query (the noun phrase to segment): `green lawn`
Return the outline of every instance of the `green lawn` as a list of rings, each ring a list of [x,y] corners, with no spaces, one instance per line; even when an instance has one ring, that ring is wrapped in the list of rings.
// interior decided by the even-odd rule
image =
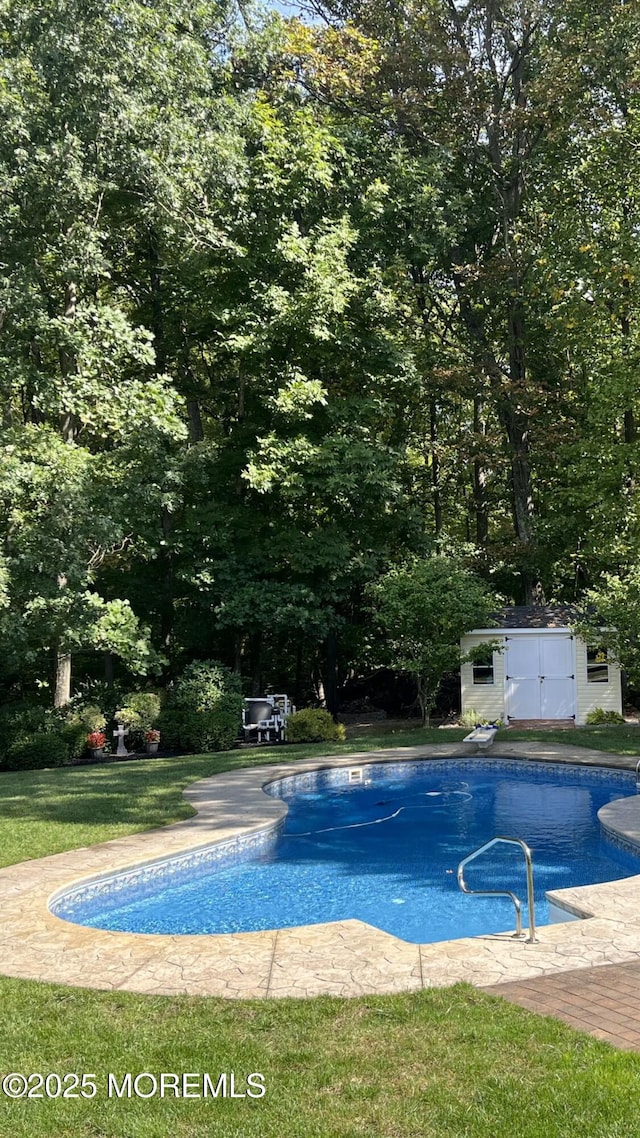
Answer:
[[[50,770],[0,773],[0,866],[96,843],[189,817],[193,812],[181,796],[184,787],[198,779],[226,770],[330,754],[343,754],[389,746],[406,746],[424,742],[448,742],[463,738],[465,731],[445,732],[434,729],[360,735],[340,744],[320,744],[238,750],[216,754],[59,768]]]
[[[201,998],[153,998],[124,993],[104,993],[0,978],[0,1072],[95,1073],[98,1091],[94,1099],[9,1101],[0,1094],[0,1134],[16,1138],[52,1135],[73,1138],[219,1138],[557,1138],[629,1138],[640,1129],[640,1056],[619,1052],[550,1020],[542,1019],[465,986],[393,997],[233,1002]],[[326,746],[251,751],[105,766],[0,775],[0,852],[3,864],[95,842],[189,815],[179,793],[188,782],[223,769],[328,752]],[[214,1079],[230,1070],[236,1073],[236,1091],[244,1091],[243,1077],[252,1071],[264,1074],[268,1093],[261,1099],[107,1098],[108,1074],[207,1073]],[[640,753],[633,728],[597,728],[539,735],[630,754]],[[361,735],[334,749],[340,753],[371,747],[458,739],[464,732],[418,731]]]

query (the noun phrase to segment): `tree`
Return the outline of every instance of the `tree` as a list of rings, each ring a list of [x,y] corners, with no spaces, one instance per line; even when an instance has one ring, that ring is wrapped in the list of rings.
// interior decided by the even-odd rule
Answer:
[[[633,688],[640,690],[640,568],[636,565],[623,575],[605,574],[597,586],[587,591],[582,607],[582,619],[579,630],[589,642],[607,649],[625,672]]]
[[[50,650],[55,658],[54,700],[59,706],[70,699],[72,650],[89,646],[117,652],[137,672],[157,658],[125,595],[101,592],[102,571],[157,552],[162,543],[162,518],[168,508],[167,471],[185,434],[179,397],[162,368],[162,323],[152,286],[157,283],[157,233],[213,241],[211,232],[192,215],[192,202],[200,197],[203,159],[209,167],[216,133],[213,92],[216,80],[212,57],[225,15],[222,6],[201,4],[186,16],[180,3],[123,3],[50,5],[9,0],[1,14],[0,109],[4,124],[0,146],[0,223],[4,235],[0,279],[0,389],[3,401],[3,484],[7,490],[0,525],[13,609],[10,640],[14,648],[26,637],[31,655]],[[135,292],[144,264],[153,319],[148,320]],[[128,272],[122,275],[122,256],[129,259]],[[137,242],[137,260],[129,255]]]
[[[466,657],[461,654],[460,638],[473,628],[490,626],[492,622],[490,614],[498,602],[480,579],[450,556],[437,555],[388,570],[369,589],[374,620],[381,636],[381,655],[386,665],[414,677],[423,722],[427,721],[444,674],[455,670]]]
[[[475,507],[478,537],[488,553],[502,562],[503,582],[519,601],[534,602],[557,583],[551,579],[553,556],[544,499],[550,472],[546,458],[575,427],[576,407],[565,395],[573,380],[569,346],[549,272],[553,236],[564,225],[557,187],[567,179],[579,180],[582,144],[599,136],[599,169],[610,138],[618,174],[624,169],[617,156],[628,149],[636,116],[637,6],[577,0],[485,0],[481,3],[423,0],[419,5],[396,4],[393,14],[377,0],[324,0],[318,5],[329,26],[293,29],[291,41],[299,79],[314,97],[378,129],[381,151],[390,146],[397,158],[395,191],[400,182],[397,250],[414,291],[413,304],[424,320],[423,341],[436,347],[435,367],[422,368],[425,406],[429,408],[427,438],[436,529],[443,528],[449,405],[457,398],[473,474],[464,488]],[[592,238],[604,249],[607,214],[618,212],[631,197],[616,178],[611,202],[590,218]],[[628,272],[617,306],[628,328],[634,276]],[[496,519],[489,534],[489,481],[493,481]],[[560,275],[572,258],[566,244],[559,267]],[[441,381],[466,371],[466,384]],[[629,395],[635,381],[627,366],[624,383]],[[626,406],[626,432],[632,428],[632,407]],[[632,341],[627,334],[626,359],[632,359]],[[505,510],[511,515],[511,537],[505,525]],[[622,256],[613,275],[620,276]]]

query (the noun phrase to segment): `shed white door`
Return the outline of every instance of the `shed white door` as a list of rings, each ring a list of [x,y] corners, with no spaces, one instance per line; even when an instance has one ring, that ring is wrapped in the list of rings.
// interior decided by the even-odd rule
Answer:
[[[506,711],[510,719],[567,719],[573,717],[575,712],[574,655],[574,642],[571,636],[554,635],[533,636],[508,636],[506,642]]]

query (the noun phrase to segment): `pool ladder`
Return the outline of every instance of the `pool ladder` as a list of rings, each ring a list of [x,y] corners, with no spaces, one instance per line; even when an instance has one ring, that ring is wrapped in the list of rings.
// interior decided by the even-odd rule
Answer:
[[[640,792],[640,760],[638,760],[635,770],[636,784],[636,789],[639,794]]]
[[[467,865],[481,854],[497,844],[502,843],[519,846],[522,850],[525,858],[527,881],[527,900],[529,916],[529,936],[526,943],[537,943],[535,922],[533,872],[531,851],[523,840],[501,836],[497,836],[485,843],[462,860],[458,866],[457,875],[458,885],[462,892],[469,894],[492,896],[509,896],[514,904],[516,915],[516,931],[513,937],[522,937],[521,903],[518,897],[512,892],[508,890],[477,890],[469,888],[464,879],[464,870]]]

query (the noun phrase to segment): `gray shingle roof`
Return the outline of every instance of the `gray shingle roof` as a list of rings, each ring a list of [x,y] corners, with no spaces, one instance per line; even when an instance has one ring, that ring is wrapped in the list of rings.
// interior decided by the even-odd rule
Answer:
[[[579,614],[573,606],[564,604],[549,606],[508,606],[492,614],[497,623],[497,627],[504,628],[559,628],[570,627],[577,622]]]

